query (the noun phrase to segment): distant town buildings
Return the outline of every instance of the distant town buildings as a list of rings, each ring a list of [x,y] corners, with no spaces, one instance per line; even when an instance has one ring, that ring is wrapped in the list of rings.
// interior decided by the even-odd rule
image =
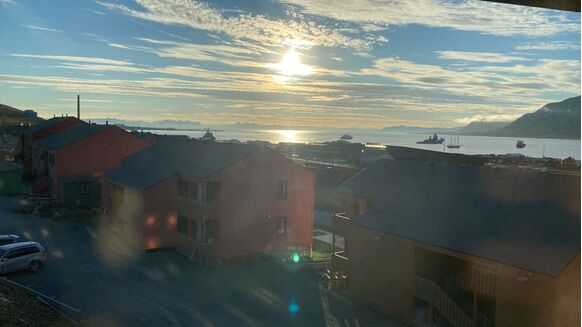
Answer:
[[[337,188],[339,200],[343,203],[343,209],[333,220],[334,234],[345,237],[345,251],[337,251],[332,257],[332,266],[337,276],[346,276],[347,292],[359,301],[406,322],[418,325],[444,324],[454,326],[572,326],[580,324],[580,176],[510,168],[502,169],[417,160],[382,160],[349,179]]]
[[[29,109],[23,111],[23,118],[27,119],[31,119],[31,120],[39,118],[38,117],[37,112],[33,110]]]

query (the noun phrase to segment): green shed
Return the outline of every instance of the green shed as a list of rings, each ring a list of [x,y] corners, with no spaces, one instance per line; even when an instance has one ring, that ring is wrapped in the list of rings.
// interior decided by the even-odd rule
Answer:
[[[85,175],[76,175],[72,176],[63,176],[60,181],[61,203],[64,207],[71,208],[92,208],[98,206],[100,201],[100,184],[96,179],[91,176]]]
[[[24,189],[22,177],[23,175],[23,166],[20,164],[12,162],[0,162],[0,195],[17,195],[22,194]]]

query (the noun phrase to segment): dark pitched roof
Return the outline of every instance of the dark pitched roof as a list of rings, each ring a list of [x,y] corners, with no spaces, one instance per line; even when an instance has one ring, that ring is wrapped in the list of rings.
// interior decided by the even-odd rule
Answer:
[[[105,178],[111,181],[140,190],[146,189],[173,175],[180,174],[198,177],[207,177],[230,165],[248,155],[265,147],[256,145],[197,141],[197,140],[174,140],[163,140],[127,158],[120,168],[106,174]]]
[[[108,128],[118,128],[118,127],[107,125],[83,124],[81,125],[76,125],[49,136],[39,141],[39,146],[47,150],[52,150],[59,149],[78,142],[86,138],[96,134]]]
[[[46,120],[43,121],[37,124],[30,127],[29,131],[30,133],[34,133],[43,129],[54,125],[61,122],[68,120],[77,119],[76,117],[70,117],[66,116],[68,117],[56,117]]]
[[[60,178],[60,180],[61,184],[74,183],[86,183],[95,182],[96,180],[93,176],[87,175],[68,175]]]
[[[345,193],[378,199],[378,203],[353,222],[359,225],[412,240],[484,258],[498,262],[557,277],[580,249],[580,177],[516,170],[499,170],[481,167],[468,167],[446,164],[430,164],[416,161],[390,160],[374,165],[342,184],[337,190]]]

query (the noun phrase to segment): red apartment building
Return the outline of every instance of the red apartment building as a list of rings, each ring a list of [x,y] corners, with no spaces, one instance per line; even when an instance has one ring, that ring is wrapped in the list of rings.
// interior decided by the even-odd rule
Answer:
[[[62,202],[61,186],[62,178],[66,176],[81,176],[98,179],[109,171],[118,167],[124,158],[150,145],[148,142],[116,126],[88,124],[81,124],[69,128],[47,137],[35,143],[35,150],[43,153],[40,158],[46,158],[47,171],[43,172],[48,178],[49,191],[54,198]],[[45,163],[37,163],[39,167]]]
[[[139,248],[150,249],[173,246],[185,253],[205,259],[211,256],[226,259],[273,251],[284,248],[291,248],[306,252],[311,249],[314,200],[314,176],[309,170],[264,146],[193,140],[168,140],[162,141],[126,159],[121,167],[106,175],[101,198],[105,217]]]
[[[347,291],[353,298],[410,324],[421,326],[448,325],[458,327],[497,326],[580,326],[580,176],[535,171],[523,169],[503,169],[411,160],[386,160],[373,165],[348,180],[337,188],[345,212],[335,215],[333,223],[334,233],[345,237],[345,251],[334,253],[332,263],[335,270],[347,275]]]
[[[27,172],[31,172],[34,179],[38,179],[42,174],[48,170],[48,164],[46,160],[46,152],[44,158],[41,157],[43,154],[35,149],[34,144],[45,137],[49,136],[71,127],[81,125],[85,125],[87,123],[75,117],[55,117],[41,122],[31,127],[30,128],[25,135],[24,143],[25,141],[25,151],[24,155],[25,161],[25,169]]]

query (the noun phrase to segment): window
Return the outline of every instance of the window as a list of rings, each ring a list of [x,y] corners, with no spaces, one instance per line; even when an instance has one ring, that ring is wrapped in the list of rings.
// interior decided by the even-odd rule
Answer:
[[[21,248],[19,251],[19,256],[22,256],[37,253],[41,251],[36,246],[33,246],[29,247]]]
[[[190,197],[195,200],[198,200],[198,183],[193,182],[191,183],[190,184]]]
[[[184,216],[180,215],[178,215],[178,219],[177,228],[178,233],[180,233],[184,235],[188,235],[188,218]]]
[[[281,217],[277,218],[277,235],[282,236],[287,234],[287,217]]]
[[[288,185],[286,180],[279,180],[277,183],[277,199],[287,199],[287,185]]]
[[[206,185],[206,202],[209,203],[219,202],[220,201],[220,197],[221,183],[219,182],[207,182]]]
[[[81,193],[85,194],[89,193],[89,185],[87,184],[83,184],[81,187]]]
[[[179,180],[178,183],[178,192],[180,196],[185,197],[189,197],[189,188],[190,186],[188,182],[184,180]]]

